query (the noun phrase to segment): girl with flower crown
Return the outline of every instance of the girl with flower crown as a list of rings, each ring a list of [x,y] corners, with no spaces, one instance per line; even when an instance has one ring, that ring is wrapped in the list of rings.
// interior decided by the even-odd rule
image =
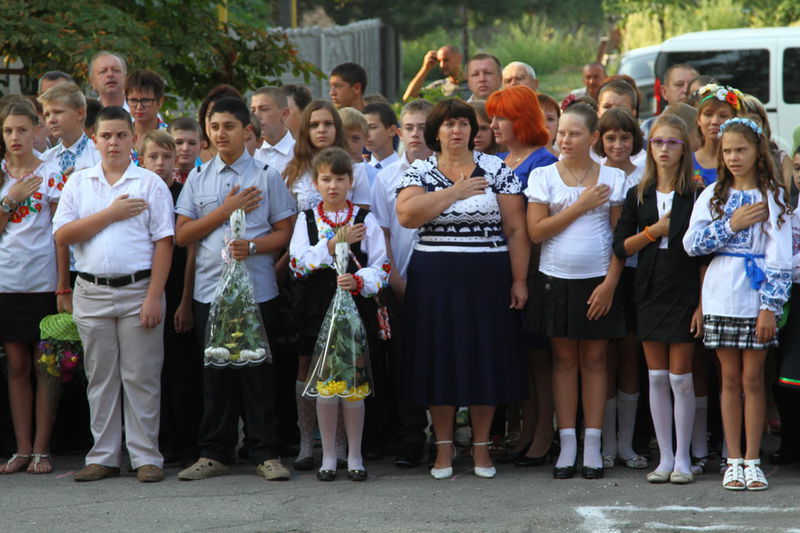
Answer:
[[[35,394],[31,384],[31,366],[41,353],[35,346],[40,337],[39,324],[44,316],[56,313],[56,308],[71,311],[67,248],[59,248],[58,260],[52,234],[52,217],[66,179],[57,166],[41,161],[33,151],[34,140],[39,131],[38,119],[32,105],[15,103],[8,106],[0,116],[2,135],[0,139],[0,158],[2,165],[0,172],[0,266],[4,272],[0,279],[0,337],[8,357],[8,380],[11,411],[17,448],[11,458],[0,467],[0,473],[10,474],[26,469],[31,473],[49,473],[52,469],[49,454],[49,443],[55,416],[55,407],[49,399],[45,379],[38,379]],[[35,405],[35,439],[32,431]]]
[[[730,119],[737,116],[742,108],[742,100],[744,96],[737,88],[710,83],[698,89],[697,120],[697,126],[702,145],[700,149],[693,154],[694,178],[701,185],[706,186],[716,181],[718,164],[717,157],[719,143],[718,138],[721,124]]]
[[[347,196],[353,184],[353,168],[349,155],[342,148],[332,147],[320,151],[312,161],[313,183],[323,200],[311,208],[299,213],[290,245],[290,268],[297,278],[307,278],[302,308],[305,314],[301,328],[300,354],[310,356],[314,350],[319,333],[337,286],[352,293],[366,330],[369,350],[374,352],[377,339],[377,309],[372,297],[388,284],[389,267],[383,231],[372,214],[348,201]],[[368,360],[363,357],[354,361],[335,360],[337,379],[329,379],[332,370],[323,362],[316,365],[308,379],[304,396],[316,397],[316,408],[323,449],[322,465],[316,477],[323,481],[334,481],[337,469],[336,433],[339,404],[341,399],[344,423],[348,444],[347,466],[349,478],[362,482],[367,476],[361,453],[361,444],[364,422],[364,399],[371,391]],[[337,276],[334,266],[338,234],[344,236],[351,252],[347,273]]]
[[[702,288],[704,343],[707,348],[716,350],[721,369],[721,407],[728,457],[723,487],[729,490],[764,490],[769,485],[760,467],[759,451],[765,415],[764,361],[769,348],[777,345],[777,318],[789,296],[792,278],[792,246],[791,223],[783,188],[778,178],[767,139],[760,125],[747,118],[732,118],[719,127],[718,181],[701,193],[695,205],[683,243],[687,253],[693,256],[714,254],[707,271]],[[746,435],[744,454],[741,445],[742,424]]]

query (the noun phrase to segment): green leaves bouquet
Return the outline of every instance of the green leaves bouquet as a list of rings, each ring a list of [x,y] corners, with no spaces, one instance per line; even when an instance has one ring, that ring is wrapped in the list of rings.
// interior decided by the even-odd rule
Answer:
[[[224,267],[210,309],[206,333],[205,354],[205,365],[217,367],[256,365],[273,361],[260,311],[255,301],[253,285],[247,268],[241,260],[232,259],[226,245],[223,251]],[[246,227],[245,211],[239,208],[230,216],[231,240],[243,239]]]

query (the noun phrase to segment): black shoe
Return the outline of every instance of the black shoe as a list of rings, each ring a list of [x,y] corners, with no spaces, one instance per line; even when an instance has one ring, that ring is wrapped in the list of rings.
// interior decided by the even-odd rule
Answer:
[[[314,469],[315,463],[313,456],[309,456],[293,461],[293,468],[298,471],[309,471]]]
[[[604,469],[602,467],[598,468],[583,466],[582,469],[582,475],[584,479],[599,479],[603,478],[604,473]]]
[[[347,461],[342,459],[337,459],[337,470],[346,470],[347,468]]]
[[[553,457],[555,446],[553,443],[544,455],[536,457],[527,456],[524,452],[520,454],[514,462],[514,466],[523,467],[532,467],[545,465],[543,464]]]
[[[401,468],[413,468],[420,465],[422,453],[420,450],[412,450],[410,449],[401,451],[397,456],[394,462],[395,466]]]
[[[347,474],[349,478],[353,481],[365,481],[368,476],[366,470],[362,469],[358,469],[356,470],[347,470]]]
[[[768,456],[768,463],[776,465],[784,465],[793,463],[800,460],[800,456],[795,452],[790,452],[784,449],[780,449],[774,453],[773,453]]]
[[[321,481],[334,481],[337,476],[337,470],[319,470],[317,473],[317,479]]]
[[[553,471],[553,479],[570,479],[574,477],[576,469],[576,466],[574,465],[563,467],[554,466]]]

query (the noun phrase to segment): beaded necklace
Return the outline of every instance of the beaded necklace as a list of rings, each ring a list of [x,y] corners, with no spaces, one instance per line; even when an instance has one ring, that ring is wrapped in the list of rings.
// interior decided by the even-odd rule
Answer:
[[[352,217],[354,209],[352,202],[347,199],[348,210],[347,214],[345,218],[342,222],[335,222],[326,216],[325,212],[323,208],[323,202],[320,202],[317,207],[317,212],[321,220],[333,229],[345,226],[348,224]]]

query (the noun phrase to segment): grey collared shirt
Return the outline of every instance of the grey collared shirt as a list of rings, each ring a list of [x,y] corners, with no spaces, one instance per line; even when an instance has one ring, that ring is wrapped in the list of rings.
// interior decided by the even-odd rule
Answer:
[[[198,219],[209,214],[223,203],[232,187],[239,185],[242,190],[253,185],[261,190],[264,198],[260,206],[246,215],[247,225],[244,238],[249,240],[261,237],[271,232],[273,224],[297,213],[296,204],[277,171],[250,156],[246,150],[232,165],[226,165],[218,154],[214,159],[191,171],[181,193],[175,210],[177,214],[193,219]],[[229,223],[225,222],[198,242],[194,290],[194,299],[203,303],[211,303],[223,269],[222,249],[225,245],[225,238],[230,236]],[[244,260],[250,272],[255,291],[256,302],[267,301],[279,295],[274,269],[272,254],[258,254]]]

